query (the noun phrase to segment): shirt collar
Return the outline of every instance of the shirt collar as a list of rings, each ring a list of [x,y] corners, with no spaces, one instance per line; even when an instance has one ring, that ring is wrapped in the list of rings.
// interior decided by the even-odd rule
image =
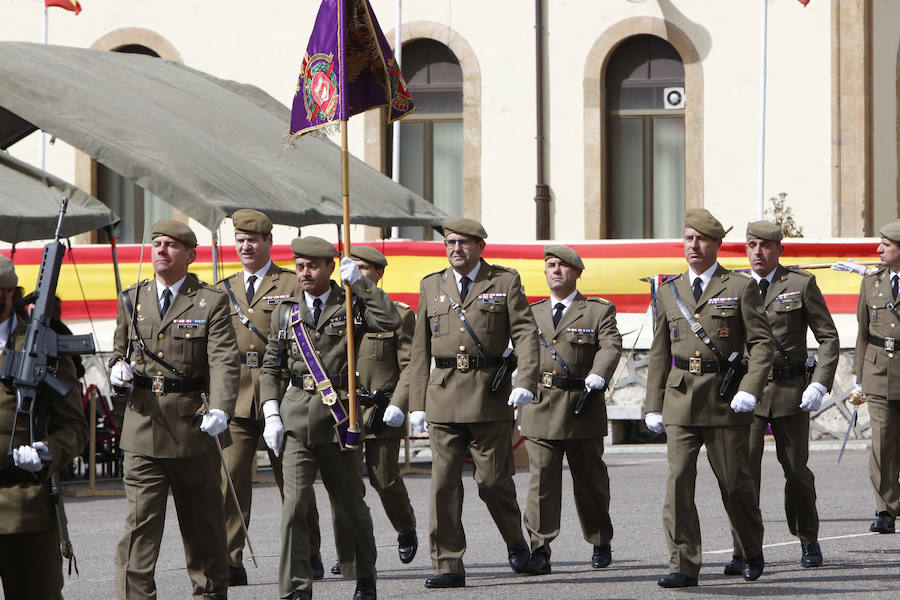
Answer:
[[[718,262],[715,262],[709,269],[698,275],[689,267],[688,271],[689,277],[689,286],[692,286],[695,279],[699,276],[701,280],[701,286],[704,291],[708,285],[713,275],[718,268]]]
[[[175,283],[168,287],[172,293],[172,300],[177,295],[179,291],[186,279],[187,274]],[[157,278],[156,282],[158,302],[162,302],[162,295],[164,290],[167,289],[163,283]]]
[[[758,284],[761,279],[765,279],[771,284],[774,278],[774,275],[777,269],[777,265],[769,274],[764,277],[757,275],[751,268],[750,273],[753,278]]]
[[[314,300],[317,298],[321,299],[322,305],[323,307],[325,305],[330,295],[331,291],[331,286],[329,285],[328,289],[322,294],[318,296],[314,296],[305,291],[304,292],[304,296],[306,304],[310,312],[313,312],[314,308]]]
[[[479,260],[474,268],[469,272],[464,275],[469,278],[471,282],[474,282],[480,269],[481,261]],[[455,278],[456,283],[458,288],[460,287],[460,283],[463,275],[458,273],[456,270],[451,268]]]
[[[257,277],[256,281],[262,280],[272,264],[270,259],[266,264],[257,271],[253,273],[248,272],[246,269],[243,269],[244,281],[244,285],[246,289],[248,283],[248,279],[251,275],[255,275]]]
[[[561,303],[565,306],[563,313],[570,307],[574,300],[578,292],[576,289],[564,299],[557,299],[551,292],[550,296],[551,306],[551,311],[555,309],[556,304]]]

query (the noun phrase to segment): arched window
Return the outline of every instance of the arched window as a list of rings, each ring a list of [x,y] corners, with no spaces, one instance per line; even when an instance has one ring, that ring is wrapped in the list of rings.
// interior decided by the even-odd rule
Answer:
[[[678,52],[667,41],[652,35],[637,35],[624,40],[610,56],[606,73],[607,121],[607,238],[662,238],[681,237],[685,207],[685,145],[684,104],[692,100],[684,97],[684,66]]]
[[[446,45],[431,39],[417,39],[404,44],[402,55],[402,69],[417,110],[400,122],[400,183],[431,202],[448,214],[458,216],[463,215],[463,115],[462,88],[463,76],[459,61]],[[416,227],[400,227],[400,236],[413,239],[431,239],[431,231]],[[387,172],[391,173],[392,126],[388,126],[385,138],[387,154]]]

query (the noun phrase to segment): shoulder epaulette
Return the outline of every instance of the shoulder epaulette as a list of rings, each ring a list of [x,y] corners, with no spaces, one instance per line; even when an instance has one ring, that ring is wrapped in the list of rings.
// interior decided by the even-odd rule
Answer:
[[[219,289],[214,285],[202,280],[198,280],[198,288],[202,288],[213,292],[219,294],[224,294],[225,291]]]
[[[411,307],[407,304],[401,301],[393,301],[393,302],[396,306],[404,309],[411,310]]]
[[[446,269],[442,269],[428,274],[423,277],[423,279],[428,278],[434,276],[438,276],[442,274]]]
[[[147,283],[151,280],[145,279],[140,281],[133,284],[124,290],[122,291],[125,292],[130,291]]]
[[[586,297],[586,300],[590,302],[595,302],[608,305],[612,303],[610,301],[604,298],[600,297]]]
[[[752,280],[752,276],[747,272],[739,270],[732,270],[728,273],[732,274],[736,274]]]
[[[814,275],[808,271],[801,269],[797,267],[784,267],[788,272],[800,275],[806,277],[811,277]]]
[[[660,285],[660,286],[668,284],[677,280],[682,276],[680,274],[675,276],[664,280]]]
[[[538,300],[534,302],[530,303],[530,306],[535,306],[549,301],[549,298],[543,298],[545,299]]]

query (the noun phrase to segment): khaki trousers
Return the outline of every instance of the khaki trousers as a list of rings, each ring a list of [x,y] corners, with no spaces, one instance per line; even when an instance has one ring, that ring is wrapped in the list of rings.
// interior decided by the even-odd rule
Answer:
[[[871,427],[871,435],[870,478],[875,494],[876,512],[887,512],[894,517],[900,515],[900,446],[900,401],[892,401],[877,397],[867,396]]]
[[[61,590],[63,586],[62,561],[59,546],[59,535],[57,527],[48,530],[28,533],[0,534],[0,577],[5,598],[27,600],[62,600]]]
[[[706,446],[709,463],[717,479],[724,506],[738,541],[734,552],[750,559],[762,555],[763,526],[748,466],[749,425],[706,427],[666,425],[669,470],[666,497],[663,513],[663,523],[670,555],[669,570],[691,577],[697,577],[702,563],[701,535],[698,516],[694,500],[697,459],[701,446]]]
[[[249,530],[252,499],[252,478],[253,462],[264,427],[264,420],[234,418],[229,422],[232,444],[222,450],[240,505],[239,512],[228,488],[226,477],[222,476],[222,491],[225,504],[226,531],[229,565],[235,567],[242,566],[245,538],[241,522],[242,518]],[[281,469],[281,460],[268,450],[268,453],[274,476],[283,500],[283,481]]]
[[[157,459],[125,451],[123,484],[130,511],[125,522],[125,533],[118,545],[116,553],[116,580],[118,599],[156,598],[154,573],[164,526],[168,493],[171,488],[184,547],[187,571],[193,585],[193,598],[225,600],[228,571],[226,548],[224,506],[221,491],[221,459],[215,455],[168,459]]]
[[[471,453],[479,496],[487,507],[507,546],[512,546],[522,541],[521,514],[517,501],[513,477],[515,470],[512,445],[513,421],[471,423],[429,423],[429,431],[432,454],[432,478],[430,508],[430,546],[434,573],[464,574],[462,558],[467,546],[461,518],[463,497],[462,473],[467,451]]]
[[[528,452],[530,474],[529,491],[524,520],[526,529],[530,536],[532,550],[542,546],[550,554],[550,543],[559,535],[562,498],[562,459],[566,456],[573,483],[574,501],[585,541],[593,545],[609,544],[614,533],[609,513],[610,496],[608,471],[603,459],[603,439],[585,439],[547,440],[526,438],[525,444]]]

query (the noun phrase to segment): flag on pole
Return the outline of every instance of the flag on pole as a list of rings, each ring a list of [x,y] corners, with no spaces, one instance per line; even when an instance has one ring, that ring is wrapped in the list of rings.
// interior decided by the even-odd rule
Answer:
[[[368,0],[322,0],[302,64],[292,108],[290,135],[296,136],[343,121],[354,115],[373,108],[388,107],[390,123],[414,111],[413,102],[391,48],[388,44],[373,12]]]
[[[82,10],[79,0],[45,0],[45,7],[59,7],[69,11],[74,12],[77,16]]]

